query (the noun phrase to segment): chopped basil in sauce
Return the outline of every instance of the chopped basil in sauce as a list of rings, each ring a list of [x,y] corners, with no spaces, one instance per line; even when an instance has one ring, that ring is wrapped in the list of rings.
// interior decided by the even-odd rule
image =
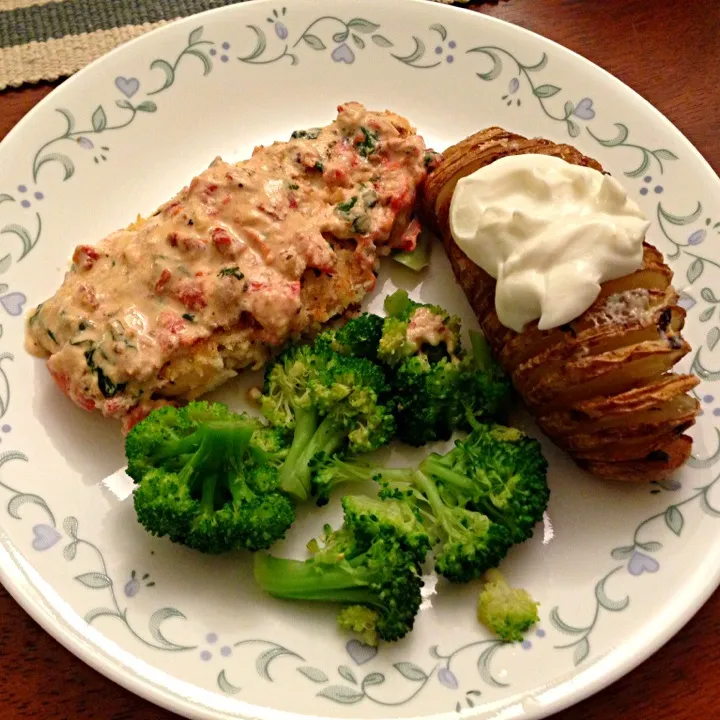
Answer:
[[[85,352],[85,356],[88,367],[94,372],[97,378],[98,387],[104,398],[111,398],[119,392],[122,392],[128,383],[116,383],[107,376],[102,368],[95,363],[95,354],[96,348],[94,347]],[[102,356],[107,360],[107,356],[100,350]]]
[[[358,200],[358,196],[354,196],[343,203],[339,203],[336,207],[339,212],[347,214],[351,211],[356,204]]]
[[[354,232],[359,234],[363,234],[367,233],[370,229],[371,224],[369,217],[365,214],[357,216],[352,223],[352,228]]]
[[[238,280],[242,280],[244,278],[244,274],[239,271],[239,266],[233,266],[231,267],[222,268],[218,274],[219,277],[233,277]]]
[[[364,126],[360,128],[363,135],[363,140],[355,144],[355,146],[359,154],[366,158],[376,151],[378,143],[378,133],[368,129]]]
[[[317,139],[320,133],[321,128],[312,128],[310,129],[302,130],[298,130],[294,131],[291,135],[291,139],[307,139],[312,140]]]

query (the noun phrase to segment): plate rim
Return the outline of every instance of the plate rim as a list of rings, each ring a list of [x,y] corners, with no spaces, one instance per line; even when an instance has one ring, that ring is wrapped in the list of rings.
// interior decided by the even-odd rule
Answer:
[[[81,661],[128,691],[158,706],[192,719],[228,718],[290,720],[337,720],[337,716],[305,714],[252,705],[237,698],[226,698],[173,677],[158,669],[152,671],[168,677],[172,683],[194,689],[190,695],[184,695],[130,672],[118,656],[108,653],[92,636],[103,634],[91,628],[76,629],[61,610],[64,600],[53,588],[43,595],[39,586],[45,582],[19,549],[13,551],[14,546],[0,526],[0,538],[7,538],[0,546],[0,582],[11,596],[43,630]],[[545,705],[529,707],[514,696],[463,712],[463,716],[474,720],[514,718],[525,720],[541,720],[591,697],[631,672],[672,639],[697,613],[720,586],[720,564],[713,573],[706,574],[704,583],[692,583],[695,590],[684,603],[674,602],[665,612],[671,616],[660,629],[651,634],[638,635],[636,642],[625,642],[582,670],[573,669],[531,696],[536,699],[564,688],[562,694]],[[521,37],[531,36],[561,54],[569,54],[574,64],[589,67],[635,101],[681,143],[685,151],[708,172],[711,181],[720,182],[718,176],[708,161],[677,126],[638,92],[611,73],[582,55],[541,34],[499,18],[476,12],[477,23],[510,27]],[[16,123],[0,143],[0,147],[13,142],[15,136],[53,101],[58,90],[83,81],[86,74],[138,43],[152,43],[154,37],[208,16],[248,12],[247,8],[272,5],[275,0],[255,0],[211,9],[175,20],[132,39],[93,61],[55,88]],[[467,13],[472,11],[464,7],[436,4],[433,13]],[[407,720],[443,720],[457,717],[454,712],[408,717]],[[329,0],[294,0],[295,5],[327,5]],[[426,8],[429,0],[403,0]],[[198,696],[209,697],[213,702],[203,704]],[[35,584],[29,576],[36,573],[40,583]],[[598,674],[598,665],[611,665]],[[362,0],[343,0],[349,6]],[[107,639],[123,653],[129,653]],[[695,575],[702,568],[701,564],[695,567]],[[145,661],[136,658],[137,663],[148,665]],[[390,0],[375,0],[386,4]]]

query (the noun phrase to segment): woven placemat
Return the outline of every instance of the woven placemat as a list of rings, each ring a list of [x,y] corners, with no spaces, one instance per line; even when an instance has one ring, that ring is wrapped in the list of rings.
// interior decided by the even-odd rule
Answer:
[[[0,0],[0,90],[10,87],[68,76],[120,44],[170,21],[203,11],[241,2],[246,0],[53,0]],[[455,0],[435,0],[450,3]]]

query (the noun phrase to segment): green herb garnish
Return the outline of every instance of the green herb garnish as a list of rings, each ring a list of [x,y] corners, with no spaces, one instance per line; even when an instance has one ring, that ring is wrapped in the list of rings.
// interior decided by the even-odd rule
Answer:
[[[378,201],[376,192],[372,189],[368,189],[363,193],[362,198],[364,203],[367,208],[372,208],[376,205]]]
[[[44,303],[40,303],[35,310],[35,311],[32,315],[29,320],[29,324],[32,325],[36,322],[39,316],[39,315]]]
[[[359,128],[364,136],[363,140],[356,144],[355,146],[359,154],[366,158],[376,151],[378,143],[378,133],[363,127]]]
[[[233,277],[238,280],[242,280],[244,278],[244,274],[239,271],[239,266],[233,266],[231,267],[222,268],[218,274],[219,277]]]
[[[96,370],[99,390],[105,398],[111,398],[119,392],[122,392],[128,383],[114,383],[103,371],[99,366]]]
[[[189,322],[193,322],[195,321],[195,317],[193,314],[189,313],[184,313],[182,316],[183,319]]]
[[[337,211],[343,213],[348,214],[356,204],[358,200],[358,196],[354,196],[343,203],[339,203],[336,207]]]
[[[94,356],[96,348],[93,347],[85,352],[86,361],[88,368],[96,374],[100,391],[105,398],[111,398],[119,392],[122,392],[128,383],[116,383],[107,376],[101,367],[97,366],[94,360]]]
[[[364,234],[368,232],[370,228],[370,221],[367,215],[363,214],[358,216],[353,220],[352,224],[352,228],[353,232],[360,234]]]
[[[306,139],[313,140],[317,138],[321,132],[321,128],[312,128],[310,129],[302,130],[298,130],[294,131],[291,135],[291,139]]]

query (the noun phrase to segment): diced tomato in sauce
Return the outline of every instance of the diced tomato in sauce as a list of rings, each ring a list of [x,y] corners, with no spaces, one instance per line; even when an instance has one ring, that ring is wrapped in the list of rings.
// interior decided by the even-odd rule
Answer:
[[[232,248],[234,241],[230,234],[225,230],[216,226],[211,232],[211,235],[214,246],[221,252],[226,252]]]
[[[76,395],[75,398],[76,403],[83,409],[87,411],[93,411],[97,405],[93,399],[83,395]]]
[[[172,272],[168,268],[164,268],[161,273],[155,285],[155,292],[160,295],[164,290],[172,277]]]
[[[89,271],[100,257],[99,252],[94,247],[87,245],[80,245],[75,250],[73,257],[73,262],[80,271]]]
[[[163,311],[158,316],[158,324],[164,329],[174,334],[180,332],[185,326],[185,321],[176,313],[169,311]]]
[[[52,378],[55,382],[58,387],[64,394],[68,395],[70,388],[70,380],[69,376],[65,373],[57,372],[52,369],[48,369]]]
[[[421,225],[417,219],[413,219],[407,227],[401,237],[400,244],[400,248],[405,251],[412,252],[415,248],[417,244],[417,239],[421,231]]]
[[[200,310],[207,306],[207,299],[202,284],[196,280],[188,279],[184,279],[177,283],[175,294],[178,300],[186,307],[191,310]]]

